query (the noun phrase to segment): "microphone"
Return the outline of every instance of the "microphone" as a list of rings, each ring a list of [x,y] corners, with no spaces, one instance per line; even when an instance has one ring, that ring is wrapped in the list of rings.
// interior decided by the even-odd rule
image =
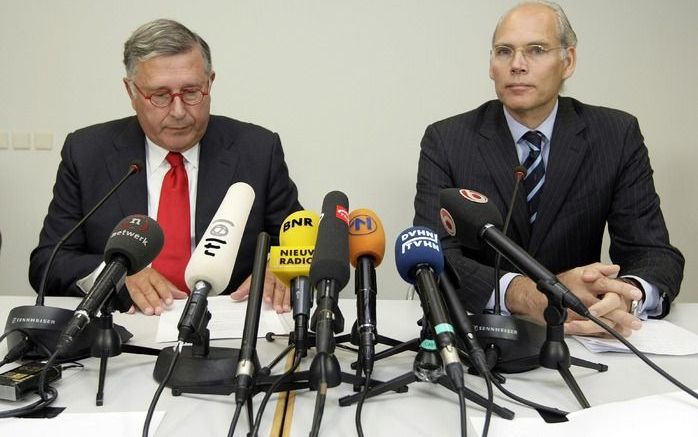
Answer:
[[[192,337],[201,331],[211,316],[207,312],[207,298],[210,292],[220,293],[228,286],[244,232],[245,227],[255,196],[254,191],[250,185],[242,182],[238,182],[230,186],[219,207],[200,241],[192,254],[185,271],[185,282],[192,291],[187,301],[178,325],[179,335],[178,341],[190,342]]]
[[[458,297],[457,291],[450,278],[446,270],[439,275],[442,294],[446,301],[449,309],[449,314],[456,322],[456,326],[462,339],[468,353],[471,362],[479,374],[484,376],[489,373],[489,368],[484,351],[477,340],[472,322],[466,310]]]
[[[376,323],[376,305],[377,285],[375,269],[382,261],[385,250],[385,235],[383,225],[375,213],[369,209],[356,209],[349,215],[349,255],[351,264],[355,267],[355,286],[357,310],[357,319],[361,364],[366,375],[370,374],[373,369],[377,332]]]
[[[242,404],[248,399],[253,382],[255,371],[255,356],[257,337],[263,294],[267,261],[271,237],[267,232],[261,232],[258,236],[254,258],[250,289],[248,300],[240,352],[236,372],[235,385],[236,389],[235,394],[236,403]]]
[[[332,388],[341,382],[341,372],[337,358],[333,354],[335,345],[334,334],[343,331],[343,319],[337,305],[339,292],[345,287],[349,279],[348,218],[348,198],[343,192],[333,191],[326,195],[323,201],[322,214],[319,224],[316,246],[310,269],[311,285],[316,289],[317,309],[313,317],[313,324],[316,335],[316,347],[317,353],[310,366],[310,380],[312,388],[319,388],[323,383]]]
[[[64,244],[129,178],[143,169],[145,164],[140,160],[132,160],[129,165],[126,173],[98,203],[64,235],[56,243],[46,263],[37,294],[35,306],[21,306],[13,308],[9,313],[5,328],[5,332],[12,330],[22,330],[27,332],[33,340],[46,346],[49,350],[53,350],[63,328],[73,315],[73,311],[68,309],[44,306],[45,288],[57,253]],[[73,343],[72,347],[63,351],[59,358],[79,357],[88,354],[90,349],[90,339],[86,335],[79,341]],[[24,342],[24,336],[9,335],[7,339],[8,350],[19,346],[19,343]],[[44,351],[33,344],[25,356],[35,358],[47,357]]]
[[[280,246],[271,247],[269,262],[269,268],[286,286],[290,288],[294,322],[294,345],[299,356],[304,358],[307,354],[307,340],[308,322],[312,305],[312,289],[309,276],[310,267],[314,252],[317,238],[319,217],[315,212],[302,210],[292,213],[284,221],[281,226],[279,238]]]
[[[449,224],[451,228],[450,234],[454,236],[466,247],[475,250],[479,249],[486,243],[510,261],[516,268],[536,282],[538,289],[551,298],[558,300],[564,306],[571,309],[584,317],[588,317],[589,312],[586,306],[563,284],[549,271],[524,250],[496,228],[502,221],[499,212],[486,196],[475,191],[464,189],[451,188],[442,190],[439,196],[442,210],[447,212],[452,220]]]
[[[125,276],[137,273],[151,263],[159,253],[162,248],[164,241],[162,230],[155,220],[143,215],[132,215],[125,218],[117,224],[106,243],[104,257],[106,265],[90,290],[76,309],[72,317],[61,334],[57,346],[57,350],[61,351],[68,347],[100,309],[110,295],[124,286]]]
[[[511,198],[508,205],[507,213],[502,230],[502,234],[506,235],[508,230],[514,206],[519,188],[523,179],[525,179],[527,172],[526,168],[520,165],[514,167],[513,171],[515,179],[515,183]],[[501,261],[501,254],[497,252],[494,265],[495,282],[494,309],[493,313],[499,315],[501,314],[501,302],[499,276]]]
[[[399,234],[395,244],[395,256],[397,268],[400,275],[406,282],[415,285],[426,320],[433,329],[437,345],[448,376],[458,391],[464,387],[464,378],[457,349],[455,345],[454,329],[448,317],[448,313],[437,285],[435,277],[441,274],[444,268],[444,259],[438,235],[429,228],[419,226],[409,228]]]

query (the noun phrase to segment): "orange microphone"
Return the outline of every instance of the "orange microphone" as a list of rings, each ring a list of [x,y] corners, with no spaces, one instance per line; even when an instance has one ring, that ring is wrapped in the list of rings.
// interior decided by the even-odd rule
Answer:
[[[355,284],[357,308],[357,328],[359,336],[359,363],[367,376],[372,372],[377,334],[376,323],[376,300],[377,288],[375,268],[381,263],[385,250],[385,235],[383,225],[375,213],[369,209],[356,209],[349,215],[349,254],[351,263],[355,268]]]

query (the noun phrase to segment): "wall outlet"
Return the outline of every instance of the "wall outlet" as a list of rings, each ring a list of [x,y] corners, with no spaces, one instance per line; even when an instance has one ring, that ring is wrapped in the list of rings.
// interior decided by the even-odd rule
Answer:
[[[6,130],[0,129],[0,149],[8,149],[9,147],[9,132]]]
[[[33,140],[34,148],[36,150],[51,150],[53,146],[53,134],[49,132],[35,132]]]
[[[29,150],[31,147],[31,135],[29,132],[21,131],[16,131],[12,133],[12,145],[14,149],[19,150]]]

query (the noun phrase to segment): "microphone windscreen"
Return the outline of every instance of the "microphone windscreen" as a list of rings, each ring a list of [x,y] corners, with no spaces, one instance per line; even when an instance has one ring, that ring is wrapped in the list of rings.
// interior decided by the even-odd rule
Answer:
[[[271,246],[268,265],[269,270],[289,288],[292,279],[302,276],[308,276],[317,238],[319,217],[315,212],[303,210],[292,213],[282,223],[279,236],[280,246]]]
[[[348,218],[348,198],[343,192],[333,191],[326,195],[323,201],[322,214],[319,224],[318,235],[310,271],[311,282],[315,287],[319,281],[326,279],[334,279],[340,289],[346,285],[349,279]]]
[[[399,234],[395,244],[395,258],[397,269],[401,277],[408,283],[414,284],[416,280],[414,274],[417,267],[426,265],[432,268],[436,276],[440,274],[444,268],[444,259],[438,235],[427,227],[418,226],[409,228]]]
[[[500,212],[494,204],[484,195],[473,190],[453,188],[440,190],[439,199],[441,208],[440,215],[443,226],[448,234],[455,237],[466,247],[472,249],[479,249],[484,244],[479,237],[484,225],[491,224],[501,228],[503,222]]]
[[[226,289],[229,283],[235,263],[247,220],[255,198],[255,193],[251,186],[241,181],[230,186],[217,211],[194,251],[185,270],[185,281],[190,290],[194,290],[196,282],[204,281],[211,285],[211,293],[219,293]]]
[[[143,170],[145,166],[143,161],[139,159],[133,159],[129,164],[130,169],[132,170],[134,174],[139,172]]]
[[[152,262],[162,249],[164,242],[163,233],[158,223],[150,217],[143,215],[130,215],[121,220],[115,227],[106,243],[104,257],[106,264],[110,263],[117,254],[123,256],[128,259],[127,274],[131,275],[140,271]]]
[[[279,246],[315,246],[318,232],[319,217],[314,211],[302,210],[290,214],[282,223],[279,234]]]
[[[351,264],[356,268],[358,259],[360,256],[368,256],[373,258],[375,268],[380,264],[384,256],[385,248],[385,234],[384,229],[380,220],[373,210],[363,208],[352,211],[349,217],[349,253]]]

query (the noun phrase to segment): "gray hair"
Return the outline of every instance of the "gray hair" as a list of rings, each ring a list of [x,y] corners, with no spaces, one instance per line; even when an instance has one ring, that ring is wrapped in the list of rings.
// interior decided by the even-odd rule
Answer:
[[[206,74],[211,74],[212,68],[210,49],[207,43],[198,35],[180,23],[170,19],[158,19],[138,27],[124,45],[124,56],[123,60],[128,78],[133,78],[138,63],[158,56],[179,54],[187,52],[196,47],[200,48],[204,61]]]
[[[519,4],[507,11],[499,20],[493,34],[492,41],[493,44],[497,31],[505,17],[509,15],[514,10],[525,5],[542,5],[552,10],[556,16],[558,34],[561,46],[566,48],[577,46],[577,37],[564,11],[560,5],[551,1],[541,0],[536,1],[528,1]]]

